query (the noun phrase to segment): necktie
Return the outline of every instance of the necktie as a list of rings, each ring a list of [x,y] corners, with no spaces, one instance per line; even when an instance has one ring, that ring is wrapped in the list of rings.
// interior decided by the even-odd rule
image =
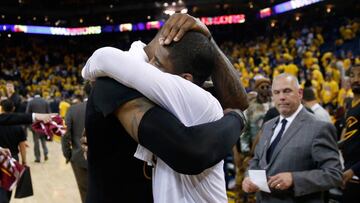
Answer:
[[[267,152],[267,157],[266,155],[267,161],[268,162],[269,162],[276,146],[279,142],[281,139],[283,133],[285,129],[287,122],[286,118],[285,120],[284,118],[281,122],[282,124],[281,128],[276,137],[271,144]]]

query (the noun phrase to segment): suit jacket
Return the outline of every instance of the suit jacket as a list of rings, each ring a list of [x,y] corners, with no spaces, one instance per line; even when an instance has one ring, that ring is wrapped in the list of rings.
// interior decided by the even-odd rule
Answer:
[[[15,93],[12,94],[9,99],[12,101],[15,107],[14,113],[15,112],[21,112],[21,102],[22,104],[21,98],[19,94],[15,92]]]
[[[27,124],[31,124],[32,122],[32,114],[30,113],[25,114],[23,113],[6,113],[4,114],[0,114],[0,125],[16,125]]]
[[[84,158],[83,153],[81,148],[80,139],[82,136],[84,129],[85,122],[86,102],[76,104],[70,107],[67,112],[65,119],[66,127],[67,125],[67,130],[65,134],[62,138],[62,148],[63,154],[67,160],[71,160],[71,162],[79,167],[87,168],[87,162]]]
[[[342,175],[341,168],[336,140],[336,130],[332,124],[318,120],[303,108],[295,118],[280,140],[274,151],[268,164],[266,158],[267,150],[270,145],[270,141],[277,122],[279,121],[279,116],[264,124],[260,140],[256,147],[254,156],[249,165],[249,169],[265,169],[268,176],[272,176],[282,172],[292,172],[293,180],[293,187],[285,191],[271,191],[273,193],[257,192],[257,202],[272,202],[276,203],[287,202],[323,202],[322,192],[340,185],[342,180]]]
[[[40,97],[35,97],[34,99],[29,102],[26,111],[28,113],[51,113],[50,108],[50,107],[47,101]]]

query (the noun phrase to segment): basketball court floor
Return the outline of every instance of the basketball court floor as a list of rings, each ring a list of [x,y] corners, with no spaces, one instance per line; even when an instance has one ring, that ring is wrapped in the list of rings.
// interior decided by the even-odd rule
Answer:
[[[28,131],[28,142],[29,146],[27,149],[27,161],[31,171],[34,194],[33,196],[21,199],[15,199],[12,196],[11,203],[81,203],[79,192],[76,183],[74,175],[70,164],[65,164],[65,159],[62,155],[61,147],[61,143],[58,141],[46,142],[49,150],[49,160],[45,162],[43,155],[41,158],[41,163],[35,163],[34,160],[33,142],[32,133]],[[40,147],[41,153],[43,149]]]

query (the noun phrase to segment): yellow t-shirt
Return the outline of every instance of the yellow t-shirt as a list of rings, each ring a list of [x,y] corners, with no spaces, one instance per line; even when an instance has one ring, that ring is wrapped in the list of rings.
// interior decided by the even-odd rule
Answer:
[[[319,82],[315,80],[311,80],[312,87],[313,87],[315,91],[314,92],[317,100],[320,101],[319,94],[321,90],[321,86]]]
[[[292,64],[285,65],[284,70],[285,73],[291,74],[297,77],[298,71],[299,71],[297,66],[295,64],[291,63]]]
[[[59,112],[61,117],[65,118],[67,111],[70,106],[70,105],[69,103],[65,101],[61,101],[59,104]]]
[[[340,107],[344,106],[345,97],[346,98],[353,98],[354,96],[354,95],[351,89],[347,90],[347,91],[343,88],[342,87],[339,91],[337,100],[339,108]]]
[[[313,80],[315,80],[319,82],[321,84],[324,82],[323,75],[320,70],[315,69],[315,70],[312,71],[312,76]]]
[[[328,66],[328,60],[332,58],[332,53],[331,52],[328,52],[324,53],[321,59],[322,64],[324,67]]]
[[[346,58],[343,62],[345,72],[346,71],[348,71],[351,65],[351,60],[348,58]]]
[[[323,85],[321,93],[321,97],[323,104],[326,104],[331,103],[336,104],[337,100],[335,96],[337,95],[338,91],[338,84],[333,80],[329,81],[325,81],[323,84]],[[334,98],[336,99],[333,99]]]
[[[340,84],[341,74],[339,70],[337,69],[332,69],[332,76],[334,81],[338,84]]]

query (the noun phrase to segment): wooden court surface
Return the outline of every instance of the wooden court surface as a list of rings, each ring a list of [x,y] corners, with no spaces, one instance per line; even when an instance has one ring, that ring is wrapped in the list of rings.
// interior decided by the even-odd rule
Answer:
[[[34,155],[32,133],[28,131],[28,138],[29,148],[27,148],[27,161],[31,171],[33,187],[34,191],[34,196],[26,198],[20,199],[15,199],[13,196],[10,202],[13,203],[81,203],[80,197],[73,172],[70,164],[65,164],[65,159],[62,154],[60,141],[47,142],[47,146],[49,151],[49,160],[45,162],[43,155],[41,158],[41,163],[35,163],[34,160],[35,160]],[[42,156],[43,154],[42,149],[40,145],[40,149]]]

